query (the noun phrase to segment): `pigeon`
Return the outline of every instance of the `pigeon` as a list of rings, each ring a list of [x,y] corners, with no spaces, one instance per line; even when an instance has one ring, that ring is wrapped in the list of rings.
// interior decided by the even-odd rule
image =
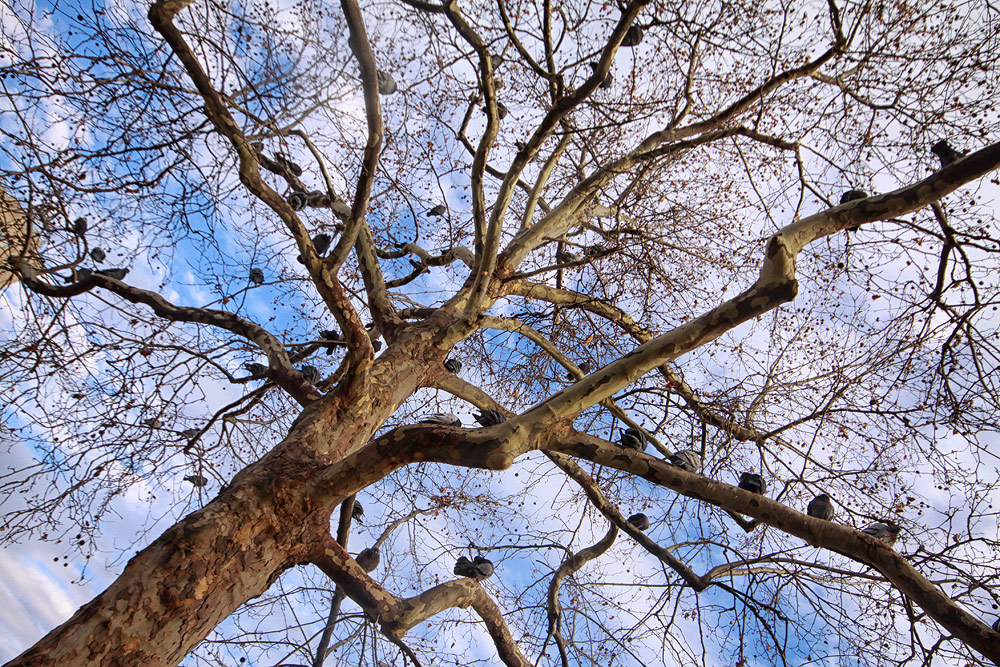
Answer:
[[[946,140],[942,139],[934,144],[931,148],[931,152],[938,156],[941,162],[941,167],[946,167],[965,155],[965,153],[958,151],[949,145]]]
[[[372,347],[374,352],[378,352],[382,347],[382,343],[380,340],[376,339],[371,341]]]
[[[380,562],[380,552],[378,546],[375,547],[367,548],[361,551],[356,558],[357,563],[366,572],[371,572],[377,568]]]
[[[94,271],[94,274],[103,276],[117,280],[122,280],[128,273],[130,269],[120,268],[113,269],[103,269]]]
[[[609,71],[605,78],[599,87],[603,89],[609,89],[613,84],[613,74]],[[597,61],[588,63],[592,71],[596,72],[599,67],[599,63]]]
[[[676,452],[669,457],[669,464],[680,467],[689,472],[698,473],[702,465],[702,459],[700,453],[695,450],[688,449]]]
[[[81,236],[85,235],[88,229],[88,222],[86,217],[79,217],[73,221],[72,231],[77,234]]]
[[[640,531],[644,531],[648,529],[650,524],[647,516],[643,513],[636,513],[628,518],[628,522],[638,530]]]
[[[590,373],[592,369],[591,363],[588,361],[584,361],[579,364],[579,368],[581,372],[585,375]],[[576,379],[572,372],[566,374],[566,379],[571,381],[575,381]]]
[[[497,110],[499,119],[502,120],[508,115],[509,111],[507,107],[503,103],[498,101],[497,104]],[[483,106],[483,112],[488,114],[488,106]]]
[[[357,521],[359,523],[363,524],[364,509],[361,503],[355,500],[351,515],[353,520]]]
[[[291,160],[286,156],[282,154],[277,154],[275,157],[275,162],[284,167],[296,177],[300,177],[303,172],[303,168]]]
[[[863,529],[863,532],[876,538],[884,542],[889,546],[893,546],[897,540],[898,536],[902,529],[898,526],[882,522],[876,522]]]
[[[249,272],[249,278],[250,282],[259,285],[263,284],[265,281],[264,275],[262,269],[258,268],[251,268]]]
[[[583,258],[578,254],[574,253],[564,250],[560,250],[556,252],[556,259],[558,263],[570,263],[579,261]]]
[[[340,332],[335,330],[321,330],[320,333],[321,338],[325,340],[343,342]],[[338,346],[332,344],[326,346],[327,356],[331,356]]]
[[[993,623],[992,628],[994,632],[1000,633],[1000,618],[999,618]]]
[[[325,233],[321,233],[312,237],[312,242],[315,248],[317,255],[323,256],[329,248],[332,240],[331,236]],[[296,257],[296,261],[301,264],[304,264],[301,254]]]
[[[644,32],[642,28],[636,25],[632,25],[628,30],[622,39],[621,46],[626,47],[634,47],[640,43],[644,36]]]
[[[833,504],[829,496],[825,493],[817,496],[809,502],[806,513],[810,516],[829,521],[833,519],[835,512]]]
[[[461,427],[462,425],[461,419],[453,413],[433,413],[423,417],[418,423],[423,423],[444,425]]]
[[[300,369],[304,379],[311,384],[317,384],[322,380],[322,376],[318,369],[311,365],[305,365]]]
[[[604,246],[599,244],[589,245],[584,248],[584,256],[589,257],[595,257],[605,252],[608,249]]]
[[[300,192],[293,192],[287,199],[288,202],[293,211],[301,211],[306,207],[308,200],[307,194]]]
[[[845,191],[841,197],[840,201],[840,205],[842,205],[852,201],[864,199],[869,196],[867,192],[859,189],[850,189],[852,190]]]
[[[485,410],[480,414],[474,414],[473,417],[481,426],[488,427],[505,422],[507,419],[502,413],[496,410]]]
[[[106,258],[106,253],[100,247],[95,247],[90,251],[90,256],[93,261],[98,264],[103,263]]]
[[[432,216],[439,216],[444,214],[447,210],[446,206],[442,204],[438,204],[432,208],[427,211],[427,215]]]
[[[180,432],[180,435],[190,441],[194,440],[200,433],[200,429],[196,428],[190,428]]]
[[[454,374],[458,374],[462,368],[462,364],[459,360],[455,359],[447,359],[444,363],[445,369]]]
[[[620,438],[619,443],[621,447],[639,452],[645,451],[647,444],[647,438],[638,428],[629,428],[620,431]]]
[[[471,561],[464,556],[460,556],[456,562],[454,569],[454,574],[460,576],[474,578],[478,580],[489,578],[494,572],[494,567],[491,561],[481,556],[477,556]]]
[[[742,472],[737,487],[763,496],[766,492],[766,484],[762,476],[756,473]]]
[[[155,418],[150,418],[142,421],[141,424],[150,428],[156,429],[161,428],[163,424],[159,419]]]
[[[243,367],[250,372],[252,376],[263,375],[267,370],[267,366],[259,363],[251,362],[243,363]]]
[[[63,279],[65,283],[69,283],[77,281],[81,281],[91,277],[92,273],[91,269],[81,268],[79,269],[71,269],[71,274]]]
[[[204,476],[195,474],[196,475],[189,475],[184,477],[183,480],[191,483],[195,487],[203,487],[208,484],[208,480]]]
[[[379,92],[384,95],[389,95],[397,92],[398,87],[393,77],[388,73],[377,69],[377,77]]]

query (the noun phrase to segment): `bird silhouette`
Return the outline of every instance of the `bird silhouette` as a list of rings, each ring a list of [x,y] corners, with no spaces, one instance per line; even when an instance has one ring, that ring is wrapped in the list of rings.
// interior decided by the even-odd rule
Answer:
[[[589,245],[584,248],[584,256],[589,257],[595,257],[603,253],[609,249],[605,246],[600,244],[596,244],[592,245]]]
[[[367,548],[361,551],[356,558],[357,563],[366,572],[371,572],[377,568],[380,562],[380,551],[378,547]]]
[[[69,283],[77,281],[81,281],[91,277],[93,272],[90,269],[82,268],[77,269],[73,267],[69,276],[63,278],[64,283]]]
[[[150,418],[148,419],[142,420],[141,424],[150,428],[155,429],[161,428],[163,425],[159,419],[155,418]]]
[[[509,111],[507,107],[503,103],[498,101],[497,104],[497,110],[499,119],[502,120],[508,115]],[[488,106],[483,106],[483,112],[488,114]]]
[[[690,472],[697,473],[701,470],[702,464],[702,458],[699,451],[689,449],[676,452],[669,457],[669,464],[679,467]]]
[[[641,452],[645,451],[648,443],[646,436],[637,428],[631,427],[620,431],[619,445],[624,448]]]
[[[353,520],[357,521],[359,523],[363,525],[364,509],[361,503],[355,500],[351,515]]]
[[[88,222],[86,217],[79,217],[73,221],[72,230],[75,233],[81,236],[85,235],[88,229]]]
[[[289,205],[293,211],[302,211],[306,206],[308,201],[308,197],[305,193],[299,192],[294,192],[289,195],[287,200]]]
[[[612,72],[609,71],[605,78],[599,86],[599,87],[603,89],[607,89],[611,87],[613,83],[614,78]],[[587,63],[594,73],[599,69],[600,66],[598,62],[595,61]]]
[[[557,262],[563,264],[577,262],[582,259],[581,255],[565,250],[557,250],[556,257]]]
[[[258,268],[251,268],[249,272],[249,280],[253,283],[259,285],[265,283],[265,278],[262,269]]]
[[[480,414],[473,414],[475,421],[485,428],[505,422],[507,419],[500,411],[494,410],[485,410]]]
[[[243,367],[250,372],[252,376],[260,375],[264,374],[267,370],[267,366],[259,363],[251,362],[243,363]]]
[[[585,360],[578,365],[581,372],[585,375],[589,374],[592,370],[592,366],[590,362]],[[571,372],[566,374],[566,379],[571,381],[575,381],[576,379],[575,375]]]
[[[427,211],[427,215],[432,216],[439,216],[444,214],[447,210],[446,206],[442,204],[438,204],[433,207]]]
[[[196,428],[191,428],[180,431],[180,435],[189,441],[193,441],[200,433],[200,429]]]
[[[959,151],[950,146],[946,140],[942,139],[934,144],[930,149],[940,160],[942,168],[951,164],[965,155],[965,153]]]
[[[634,47],[643,41],[644,33],[642,28],[636,25],[632,25],[628,30],[622,40],[621,46],[626,47]]]
[[[494,572],[494,567],[492,562],[482,556],[476,556],[471,562],[466,556],[461,556],[457,560],[453,570],[455,575],[460,576],[474,578],[478,580],[489,578]]]
[[[447,359],[444,363],[445,369],[454,374],[458,374],[462,368],[462,364],[460,360],[454,359]]]
[[[90,252],[90,257],[94,262],[99,264],[103,262],[106,258],[106,254],[104,250],[98,247],[94,247]]]
[[[202,475],[195,474],[193,475],[184,476],[183,480],[189,482],[195,487],[203,487],[208,484],[208,480]]]
[[[817,495],[814,499],[810,501],[807,507],[807,515],[829,521],[832,520],[835,514],[835,508],[829,496],[826,493]]]
[[[102,269],[94,271],[94,274],[103,276],[117,280],[123,280],[130,270],[123,268],[115,268],[113,269]]]
[[[317,384],[322,380],[322,376],[319,370],[315,367],[311,365],[304,365],[301,369],[302,377],[308,382],[313,385]]]
[[[330,235],[325,233],[320,233],[312,237],[312,242],[317,255],[322,256],[326,253],[330,246],[332,239]],[[301,254],[296,257],[296,261],[301,264],[304,264]]]
[[[875,522],[864,528],[862,532],[872,536],[884,542],[890,546],[892,546],[896,543],[898,536],[901,531],[901,527],[891,524],[883,522]]]
[[[843,193],[840,200],[840,206],[851,201],[865,199],[869,196],[867,192],[859,189],[851,189]]]
[[[647,516],[643,513],[636,513],[628,518],[628,522],[638,530],[643,531],[647,530],[650,524]]]
[[[339,331],[333,330],[321,330],[320,333],[321,338],[325,340],[336,341],[343,344],[343,339]],[[331,356],[339,345],[334,344],[325,345],[327,353],[327,356]]]
[[[432,413],[423,417],[418,423],[423,423],[444,425],[460,427],[462,424],[461,419],[453,413]]]
[[[766,492],[766,483],[761,475],[756,473],[742,472],[740,478],[738,487],[756,494],[764,495]]]
[[[389,95],[397,92],[398,88],[394,78],[388,73],[378,69],[377,73],[377,77],[379,92],[384,95]]]

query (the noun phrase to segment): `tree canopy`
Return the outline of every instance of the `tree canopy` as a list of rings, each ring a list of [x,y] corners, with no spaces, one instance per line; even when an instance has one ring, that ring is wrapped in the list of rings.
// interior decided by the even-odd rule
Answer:
[[[1000,660],[1000,501],[997,428],[1000,273],[997,10],[987,3],[896,0],[801,2],[441,2],[437,1],[54,3],[15,0],[0,11],[2,248],[3,521],[0,541],[61,540],[82,578],[88,558],[121,558],[118,579],[11,664],[512,665],[957,665]],[[104,532],[115,515],[148,504],[147,528],[110,546]]]

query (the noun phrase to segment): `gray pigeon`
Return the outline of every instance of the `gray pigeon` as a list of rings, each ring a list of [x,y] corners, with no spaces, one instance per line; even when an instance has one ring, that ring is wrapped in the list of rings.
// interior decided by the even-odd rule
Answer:
[[[949,145],[946,140],[940,140],[931,147],[931,150],[940,160],[942,167],[946,167],[965,155],[963,152],[958,151]]]
[[[196,428],[191,428],[180,431],[180,435],[190,441],[195,439],[200,433],[200,429]]]
[[[100,275],[117,280],[123,280],[130,270],[123,268],[116,268],[114,269],[103,269],[94,271],[94,275]]]
[[[863,532],[876,538],[884,542],[889,546],[893,546],[897,540],[898,536],[902,529],[898,526],[882,522],[875,522],[863,529]]]
[[[806,513],[810,516],[829,521],[832,520],[835,514],[835,508],[829,496],[825,493],[817,496],[809,502]]]
[[[460,427],[462,424],[461,419],[453,413],[432,413],[423,417],[418,423],[436,424]]]
[[[648,529],[650,524],[647,516],[643,513],[636,513],[628,518],[628,522],[637,529],[641,531],[644,531]]]
[[[563,264],[577,262],[583,258],[578,254],[564,250],[560,250],[556,252],[556,258],[557,262]]]
[[[462,364],[459,360],[455,359],[447,359],[444,363],[445,369],[454,374],[458,374],[462,368]]]
[[[69,283],[77,281],[81,281],[91,277],[92,273],[91,269],[81,268],[79,269],[71,269],[71,274],[63,279],[64,283]]]
[[[321,338],[325,340],[343,342],[343,339],[339,331],[333,330],[321,330],[320,333]],[[332,344],[325,346],[327,351],[327,356],[331,356],[337,348],[339,346]]]
[[[497,110],[499,119],[502,120],[508,115],[509,111],[507,107],[503,103],[498,101],[497,104]],[[484,106],[483,110],[488,116],[488,106]]]
[[[281,165],[295,176],[300,177],[304,171],[301,167],[286,156],[280,153],[275,156],[275,162]]]
[[[585,360],[579,364],[579,368],[581,372],[585,375],[589,374],[592,370],[592,366],[590,362]],[[572,372],[566,374],[566,379],[575,382],[576,378]]]
[[[317,384],[322,380],[322,376],[318,369],[311,365],[305,365],[300,369],[304,379],[311,384]]]
[[[620,438],[619,443],[621,447],[640,452],[646,451],[647,443],[647,438],[638,428],[629,428],[620,431]]]
[[[386,95],[394,94],[398,88],[394,78],[388,73],[377,69],[377,78],[379,93]]]
[[[702,464],[702,459],[700,453],[695,450],[688,449],[675,452],[669,458],[669,464],[679,467],[690,472],[697,473],[701,470]]]
[[[254,376],[260,375],[264,374],[267,370],[267,366],[259,363],[250,362],[242,364],[244,365],[242,366]]]
[[[100,247],[95,247],[90,251],[90,256],[93,261],[98,264],[103,263],[106,258],[106,253]]]
[[[438,204],[432,208],[427,211],[427,215],[432,216],[439,216],[444,214],[447,210],[446,206],[442,204]]]
[[[157,429],[163,426],[162,422],[156,418],[151,418],[142,420],[141,424],[150,428]]]
[[[308,200],[306,193],[294,192],[288,197],[288,202],[293,211],[301,211],[306,207]]]
[[[485,428],[505,422],[507,419],[500,411],[494,410],[485,410],[480,414],[473,414],[475,421]]]
[[[88,222],[86,217],[79,217],[73,221],[72,231],[81,236],[85,235],[88,229]]]
[[[756,473],[742,472],[740,478],[738,487],[756,494],[763,495],[766,493],[766,483],[761,475]]]
[[[361,503],[355,500],[351,515],[353,520],[357,521],[358,523],[363,524],[364,509]]]
[[[621,46],[626,47],[633,47],[639,44],[643,40],[644,32],[642,28],[636,25],[632,25],[628,30],[622,40]]]
[[[589,245],[584,248],[584,256],[589,257],[595,257],[607,251],[607,247],[598,243],[593,245]]]
[[[607,89],[611,87],[613,83],[614,78],[612,72],[609,71],[605,78],[599,87],[603,89]],[[588,63],[592,71],[596,72],[599,67],[599,63],[597,61]]]
[[[251,268],[249,272],[249,278],[250,282],[259,285],[263,284],[265,282],[265,278],[262,269],[258,268]]]
[[[208,480],[204,476],[195,474],[196,475],[189,475],[184,477],[183,480],[191,483],[194,487],[198,487],[198,488],[206,486],[208,484]]]
[[[840,206],[851,201],[865,199],[869,196],[867,192],[859,189],[851,189],[843,193],[840,200]]]
[[[366,572],[371,572],[377,568],[380,562],[380,552],[378,547],[371,547],[361,551],[356,558],[357,563]]]
[[[453,570],[455,575],[460,576],[473,578],[480,580],[490,577],[494,572],[494,567],[491,561],[481,556],[476,556],[471,562],[466,556],[461,556],[457,560]]]
[[[323,256],[330,247],[332,239],[330,235],[324,233],[320,233],[312,237],[312,242],[318,256]],[[304,264],[301,254],[296,257],[296,261],[301,264]]]

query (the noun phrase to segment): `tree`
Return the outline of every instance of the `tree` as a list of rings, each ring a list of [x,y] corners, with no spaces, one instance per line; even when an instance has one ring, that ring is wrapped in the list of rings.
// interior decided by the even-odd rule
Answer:
[[[6,511],[5,539],[25,539],[46,529],[94,535],[119,496],[138,485],[169,496],[178,477],[219,492],[133,555],[114,584],[10,664],[176,665],[194,649],[208,663],[287,654],[284,664],[323,663],[328,645],[364,665],[401,653],[399,660],[475,662],[478,656],[441,647],[487,635],[494,646],[483,662],[508,664],[791,663],[839,659],[866,664],[954,664],[1000,658],[1000,634],[990,629],[998,603],[996,415],[998,223],[989,199],[1000,157],[994,108],[996,21],[988,7],[923,3],[655,4],[446,3],[249,5],[156,0],[145,17],[129,9],[16,6],[4,20],[3,189],[24,210],[20,249],[9,255],[11,320],[3,354],[6,438],[29,443],[38,460],[5,475],[6,491],[30,494]],[[368,575],[347,550],[356,495],[381,531],[381,566]],[[296,617],[280,642],[253,619],[251,600]],[[449,574],[459,555],[486,555],[498,572],[484,581]],[[903,528],[895,548],[858,530],[878,520]],[[833,522],[802,513],[820,491],[836,500]],[[942,165],[929,148],[943,137],[969,154]],[[689,448],[704,459],[698,473],[669,464],[670,455]],[[766,495],[736,487],[741,472],[762,473]],[[429,412],[459,412],[463,426],[418,422]],[[640,428],[640,451],[619,446],[619,428]],[[495,410],[507,420],[478,428],[471,410]],[[344,595],[364,614],[337,623]],[[641,510],[653,521],[645,533],[625,519]],[[842,192],[867,191],[841,205]]]

